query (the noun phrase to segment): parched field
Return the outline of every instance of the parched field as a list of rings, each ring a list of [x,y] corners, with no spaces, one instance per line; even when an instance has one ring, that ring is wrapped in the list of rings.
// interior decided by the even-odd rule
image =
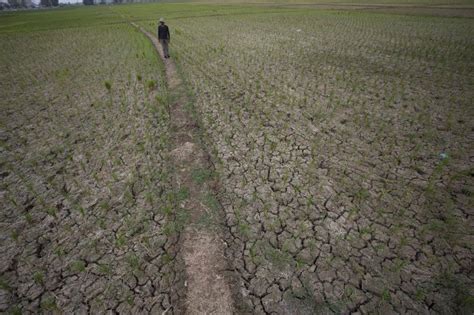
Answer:
[[[68,15],[59,30],[26,31],[0,35],[1,128],[1,185],[0,272],[0,312],[29,313],[59,311],[66,314],[112,310],[122,313],[136,313],[146,311],[162,313],[178,300],[177,292],[172,290],[178,282],[180,271],[175,269],[176,244],[178,240],[173,193],[170,186],[167,153],[169,121],[166,99],[167,93],[162,73],[163,69],[151,44],[127,24],[102,25],[90,28],[86,23],[77,28],[68,28]]]
[[[202,200],[208,214],[200,219],[201,229],[220,229],[227,246],[225,252],[230,268],[227,273],[234,295],[234,313],[277,314],[343,314],[354,313],[471,314],[474,306],[473,233],[474,62],[474,21],[470,18],[443,17],[443,8],[433,7],[437,15],[378,14],[370,8],[330,8],[260,5],[145,4],[61,10],[0,16],[0,137],[1,145],[0,312],[56,312],[193,313],[193,305],[183,305],[188,275],[180,254],[181,232],[192,216],[179,205],[189,194],[172,186],[173,166],[170,156],[170,101],[161,62],[146,37],[127,23],[133,21],[155,34],[157,17],[164,16],[171,29],[171,54],[193,102],[187,105],[202,133],[202,144],[211,155],[216,171],[195,170],[192,177],[198,182],[217,181],[219,194]]]
[[[361,12],[293,11],[176,19],[168,21],[173,27],[173,51],[195,97],[195,109],[200,116],[218,165],[229,246],[227,253],[237,273],[245,311],[260,313],[343,313],[359,311],[365,313],[445,313],[462,312],[472,306],[473,182],[472,156],[473,140],[473,41],[470,35],[474,29],[473,20],[374,14]],[[141,22],[152,30],[155,22]]]

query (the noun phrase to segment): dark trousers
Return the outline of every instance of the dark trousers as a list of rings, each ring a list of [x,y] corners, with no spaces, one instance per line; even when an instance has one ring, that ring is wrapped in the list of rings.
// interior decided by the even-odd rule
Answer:
[[[163,53],[165,57],[169,57],[169,53],[168,48],[169,40],[167,39],[159,39],[159,41],[163,49]]]

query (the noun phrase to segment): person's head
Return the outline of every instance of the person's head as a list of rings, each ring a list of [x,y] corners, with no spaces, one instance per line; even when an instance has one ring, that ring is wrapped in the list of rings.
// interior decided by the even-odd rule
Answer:
[[[159,23],[163,25],[165,23],[163,18],[160,18],[159,21]]]

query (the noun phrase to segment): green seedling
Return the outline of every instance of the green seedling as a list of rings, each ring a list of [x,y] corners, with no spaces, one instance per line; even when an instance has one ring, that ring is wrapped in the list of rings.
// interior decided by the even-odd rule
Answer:
[[[112,208],[109,202],[110,201],[104,200],[99,203],[98,207],[105,212],[107,212]]]
[[[251,229],[249,225],[243,221],[241,221],[238,225],[238,229],[241,235],[248,238],[251,234]]]
[[[126,299],[127,304],[131,306],[135,305],[134,304],[134,297],[131,295],[129,295]]]
[[[0,276],[0,289],[6,291],[10,291],[11,289],[11,287],[7,281],[3,276]]]
[[[54,249],[54,253],[59,257],[61,257],[65,256],[66,253],[65,252],[64,248],[60,246],[58,246]]]
[[[293,261],[292,256],[287,253],[283,251],[271,247],[267,247],[264,252],[265,254],[265,258],[277,267],[282,268],[289,264]]]
[[[19,235],[19,234],[18,230],[14,229],[11,233],[10,236],[14,241],[18,241]]]
[[[170,236],[176,233],[178,229],[177,228],[176,223],[172,222],[168,222],[164,225],[163,230],[163,234],[167,236]]]
[[[391,300],[391,295],[389,290],[388,289],[384,289],[382,293],[382,300],[386,302],[390,302]]]
[[[74,273],[79,273],[85,271],[86,266],[85,262],[81,260],[77,260],[77,261],[72,262],[71,267],[71,271],[76,272]]]
[[[46,312],[49,311],[49,312],[54,311],[58,309],[56,302],[56,300],[54,297],[50,296],[43,299],[41,303],[41,309]]]
[[[167,205],[161,208],[162,213],[166,215],[167,216],[171,216],[173,213],[173,206],[169,205]]]
[[[105,81],[104,83],[105,87],[107,90],[108,91],[110,91],[112,87],[112,85],[109,81]]]
[[[42,272],[38,271],[34,273],[33,278],[33,279],[35,283],[40,285],[44,284],[44,274]]]
[[[118,247],[121,247],[125,245],[126,243],[126,236],[122,233],[117,233],[115,243]]]
[[[148,90],[149,89],[151,90],[155,89],[156,85],[157,87],[157,82],[154,80],[149,80],[147,83]]]
[[[214,176],[213,172],[207,169],[203,169],[199,168],[201,169],[194,169],[191,174],[192,179],[198,184],[202,184],[213,177]]]
[[[107,228],[106,221],[104,218],[99,218],[97,221],[98,226],[102,229],[105,230]]]
[[[57,214],[57,209],[54,207],[49,207],[47,208],[46,208],[45,212],[49,215],[55,218],[56,218]]]
[[[29,213],[27,213],[24,215],[25,219],[28,224],[32,224],[34,222],[31,213],[27,212]]]
[[[110,265],[106,264],[99,264],[98,268],[99,272],[105,275],[110,275],[111,273],[111,269]]]
[[[139,270],[140,266],[140,258],[135,254],[129,254],[126,259],[129,266],[134,270]]]
[[[426,294],[424,290],[422,289],[417,289],[415,293],[415,299],[418,301],[423,301],[425,298]]]
[[[184,208],[178,207],[176,213],[176,217],[175,219],[177,231],[182,231],[189,220],[191,215],[189,210],[188,210]]]
[[[358,190],[355,195],[355,198],[360,201],[363,201],[368,199],[370,195],[368,190],[363,188],[359,190]]]
[[[207,193],[204,197],[203,199],[204,203],[210,210],[215,211],[219,210],[220,209],[220,205],[219,202],[215,196],[211,193]]]
[[[9,308],[8,314],[15,315],[20,315],[22,314],[21,307],[17,305],[13,306],[10,310]]]
[[[189,189],[186,187],[181,187],[176,194],[177,202],[185,200],[189,197]]]
[[[161,256],[161,260],[163,264],[168,264],[172,262],[173,261],[173,257],[167,253],[165,253]]]

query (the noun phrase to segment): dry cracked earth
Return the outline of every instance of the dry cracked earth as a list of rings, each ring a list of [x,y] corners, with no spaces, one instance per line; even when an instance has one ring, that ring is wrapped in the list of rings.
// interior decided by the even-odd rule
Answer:
[[[234,294],[236,313],[273,314],[393,314],[472,314],[473,278],[473,176],[472,63],[469,58],[473,50],[469,20],[420,19],[413,17],[321,13],[309,14],[182,19],[173,38],[173,52],[186,83],[194,93],[194,110],[218,174],[198,173],[192,176],[219,179],[219,194],[208,211],[218,221],[204,218],[203,225],[219,223],[227,246],[225,253],[230,267],[226,270]],[[69,30],[3,37],[1,70],[2,94],[1,149],[0,312],[19,313],[57,312],[68,313],[182,313],[187,281],[180,250],[181,232],[190,214],[179,206],[189,193],[172,189],[173,170],[169,155],[170,121],[162,65],[148,40],[127,24],[83,30],[82,34]],[[286,36],[286,25],[295,25],[296,39]],[[36,45],[36,58],[32,59],[26,43]],[[68,58],[63,47],[85,58]],[[440,22],[446,28],[432,28]],[[441,48],[431,42],[443,41]],[[96,54],[83,54],[96,48]]]
[[[182,293],[183,272],[177,263],[177,245],[181,220],[174,210],[178,198],[171,188],[167,152],[169,133],[169,115],[164,103],[166,92],[162,67],[152,46],[133,28],[125,24],[78,30],[65,30],[7,36],[2,37],[2,98],[1,153],[0,272],[0,313],[48,313],[160,313],[172,310]],[[35,57],[31,58],[31,52],[26,45],[35,47]]]
[[[247,16],[180,20],[176,38],[180,62],[196,97],[196,105],[214,155],[221,182],[220,198],[225,212],[224,228],[227,232],[227,257],[232,263],[242,301],[239,312],[261,314],[371,313],[444,314],[472,312],[473,283],[473,126],[472,113],[472,64],[464,52],[472,51],[472,41],[463,30],[472,29],[472,23],[461,19],[443,31],[434,25],[448,21],[421,20],[410,17],[324,13],[299,16]],[[431,44],[429,38],[437,38],[437,45]],[[288,27],[294,31],[294,36],[288,36]]]

